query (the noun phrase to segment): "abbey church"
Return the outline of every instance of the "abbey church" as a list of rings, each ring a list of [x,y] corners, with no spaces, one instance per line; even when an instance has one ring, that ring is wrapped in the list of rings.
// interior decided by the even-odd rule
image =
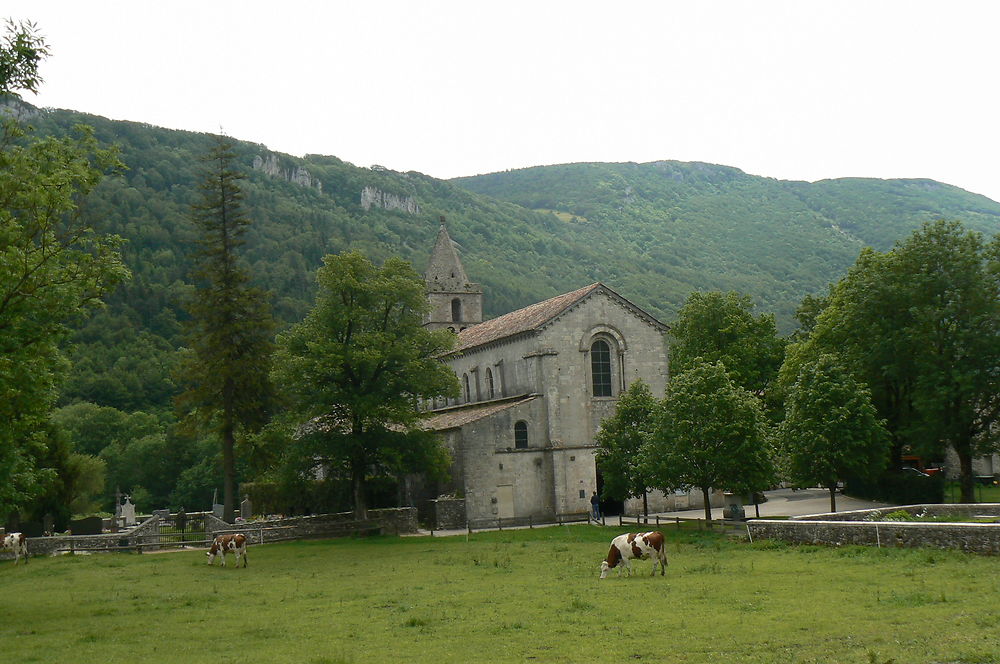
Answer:
[[[461,392],[459,399],[436,403],[426,426],[441,433],[452,456],[451,481],[440,492],[451,495],[459,513],[449,520],[437,515],[438,527],[494,522],[497,518],[541,521],[588,511],[590,494],[598,488],[595,436],[603,419],[613,414],[619,395],[637,378],[644,381],[658,398],[663,396],[668,375],[667,326],[605,285],[595,283],[487,321],[482,320],[484,290],[469,279],[443,222],[425,274],[430,310],[424,326],[449,329],[458,336],[455,347],[445,360],[460,380]],[[663,496],[657,492],[649,495],[650,509],[687,509],[689,496]]]

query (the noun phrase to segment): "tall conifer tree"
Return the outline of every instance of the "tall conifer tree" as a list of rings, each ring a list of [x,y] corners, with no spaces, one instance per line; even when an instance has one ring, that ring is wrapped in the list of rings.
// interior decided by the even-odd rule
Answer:
[[[245,177],[233,165],[236,159],[231,142],[220,136],[205,160],[204,178],[200,186],[201,200],[192,207],[192,219],[199,232],[196,265],[192,273],[197,287],[187,309],[191,316],[188,333],[190,349],[181,364],[182,379],[189,387],[178,399],[178,405],[187,423],[210,429],[219,436],[222,454],[224,486],[224,520],[234,521],[236,473],[235,454],[236,437],[241,430],[254,430],[265,422],[271,394],[269,375],[273,345],[272,338],[274,325],[266,292],[250,285],[248,270],[241,264],[238,252],[250,221],[243,211],[240,181]]]

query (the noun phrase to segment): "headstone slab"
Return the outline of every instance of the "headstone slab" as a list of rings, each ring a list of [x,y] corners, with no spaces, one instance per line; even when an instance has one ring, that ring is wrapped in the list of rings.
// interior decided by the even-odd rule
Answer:
[[[103,519],[98,516],[69,521],[70,532],[74,535],[98,535],[102,533],[103,529]]]
[[[133,526],[137,524],[137,521],[135,511],[135,505],[131,503],[130,496],[125,496],[125,501],[121,506],[121,517],[125,526]]]
[[[161,509],[159,510],[153,510],[151,515],[159,517],[162,521],[162,519],[170,519],[171,514],[169,509]]]
[[[240,504],[240,514],[241,518],[245,520],[249,520],[252,516],[252,504],[249,498],[247,496]]]
[[[221,519],[224,517],[224,505],[220,504],[213,504],[212,512],[215,517]]]

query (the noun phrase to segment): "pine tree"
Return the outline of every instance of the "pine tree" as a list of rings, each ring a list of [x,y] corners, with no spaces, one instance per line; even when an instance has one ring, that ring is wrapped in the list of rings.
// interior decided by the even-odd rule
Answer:
[[[248,270],[241,263],[238,252],[250,221],[243,211],[240,181],[244,176],[232,166],[236,159],[231,142],[220,136],[205,160],[204,178],[200,186],[201,201],[192,206],[192,219],[199,232],[196,266],[192,273],[197,288],[186,309],[191,316],[188,332],[190,350],[181,362],[181,378],[189,387],[178,399],[178,406],[187,423],[209,429],[219,436],[222,454],[224,487],[224,520],[234,521],[236,473],[235,444],[239,432],[256,430],[265,422],[272,391],[269,379],[274,325],[266,292],[250,285]]]

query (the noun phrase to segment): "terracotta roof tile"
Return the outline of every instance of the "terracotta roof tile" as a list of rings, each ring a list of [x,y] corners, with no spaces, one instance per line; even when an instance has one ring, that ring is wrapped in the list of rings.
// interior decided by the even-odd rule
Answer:
[[[497,403],[493,402],[472,405],[462,408],[450,409],[436,414],[421,422],[420,426],[425,429],[435,431],[457,428],[483,418],[488,417],[507,409],[530,401],[538,397],[533,395],[525,398]]]
[[[468,328],[460,332],[453,352],[458,352],[521,333],[537,329],[577,302],[602,286],[599,282],[540,302]]]

